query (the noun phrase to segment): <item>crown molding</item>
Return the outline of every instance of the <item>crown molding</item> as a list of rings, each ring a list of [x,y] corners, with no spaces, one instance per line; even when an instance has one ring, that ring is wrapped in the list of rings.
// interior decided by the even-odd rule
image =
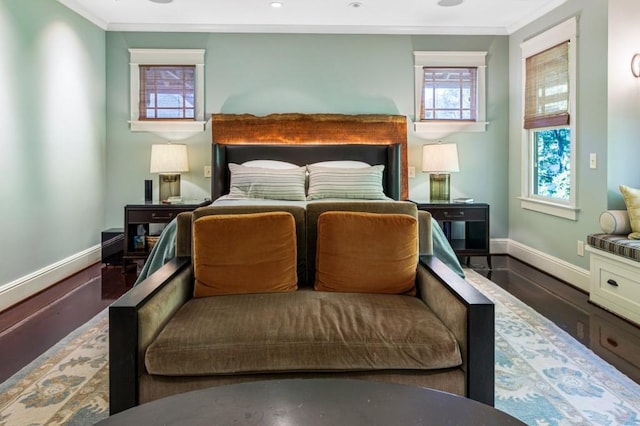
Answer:
[[[84,6],[82,1],[78,0],[57,0],[57,1],[76,13],[88,20],[100,28],[106,31],[108,28],[108,22],[99,17],[87,10]]]
[[[109,23],[106,28],[107,31],[138,32],[193,32],[216,33],[272,33],[295,34],[350,34],[373,35],[508,35],[506,28],[502,27],[444,27],[427,26],[423,27],[409,26],[337,25],[258,25],[206,24],[141,24],[119,23]]]

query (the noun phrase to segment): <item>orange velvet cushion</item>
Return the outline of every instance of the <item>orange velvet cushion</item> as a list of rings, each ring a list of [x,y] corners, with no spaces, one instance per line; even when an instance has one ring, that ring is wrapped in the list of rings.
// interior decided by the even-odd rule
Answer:
[[[296,291],[297,287],[297,277],[296,266],[297,258],[295,221],[292,215],[286,212],[269,212],[265,213],[205,216],[197,219],[193,225],[193,236],[194,240],[193,257],[195,281],[194,297],[199,297],[228,294]]]
[[[415,295],[415,284],[418,250],[418,221],[412,216],[400,214],[384,214],[338,211],[329,211],[321,214],[318,220],[317,235],[316,276],[315,289],[323,291],[358,292]]]

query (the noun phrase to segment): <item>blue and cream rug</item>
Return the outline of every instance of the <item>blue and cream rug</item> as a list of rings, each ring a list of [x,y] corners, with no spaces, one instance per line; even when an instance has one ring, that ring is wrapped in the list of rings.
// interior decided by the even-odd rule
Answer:
[[[496,407],[520,419],[530,425],[542,426],[553,425],[640,425],[640,386],[626,377],[575,340],[565,332],[496,285],[473,271],[466,269],[467,279],[496,303]],[[108,416],[108,318],[105,310],[0,386],[0,425],[90,425]]]

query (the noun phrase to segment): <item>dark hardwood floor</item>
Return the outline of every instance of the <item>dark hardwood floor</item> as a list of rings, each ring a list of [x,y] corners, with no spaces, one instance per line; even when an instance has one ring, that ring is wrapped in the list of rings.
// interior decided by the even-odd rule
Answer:
[[[96,264],[7,310],[0,312],[0,384],[40,355],[68,334],[103,310],[130,288],[136,279],[135,271],[122,275],[120,265],[108,266]]]
[[[104,309],[132,286],[136,278],[134,270],[123,275],[119,266],[107,266],[96,264],[41,293],[5,311],[0,313],[0,382],[3,382],[69,333]],[[586,294],[538,270],[507,256],[492,256],[493,269],[488,271],[484,257],[473,257],[470,264],[473,269],[487,277],[549,319],[635,381],[640,383],[640,328],[590,303]]]

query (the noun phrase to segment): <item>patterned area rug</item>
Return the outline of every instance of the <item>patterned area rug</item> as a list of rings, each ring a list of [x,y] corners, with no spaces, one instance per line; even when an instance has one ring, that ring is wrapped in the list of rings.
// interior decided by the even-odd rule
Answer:
[[[466,269],[467,279],[496,303],[496,407],[520,419],[530,425],[640,425],[640,386],[626,377],[575,340],[565,332],[496,285],[473,271]],[[104,311],[77,330],[0,386],[0,425],[90,425],[108,416],[108,313]]]
[[[495,407],[511,414],[529,425],[640,425],[640,386],[599,357],[564,331],[498,286],[473,271],[465,270],[467,279],[495,303],[496,319],[495,381]]]
[[[30,364],[0,385],[0,425],[91,425],[108,416],[108,312],[104,310],[91,320],[73,332]]]

